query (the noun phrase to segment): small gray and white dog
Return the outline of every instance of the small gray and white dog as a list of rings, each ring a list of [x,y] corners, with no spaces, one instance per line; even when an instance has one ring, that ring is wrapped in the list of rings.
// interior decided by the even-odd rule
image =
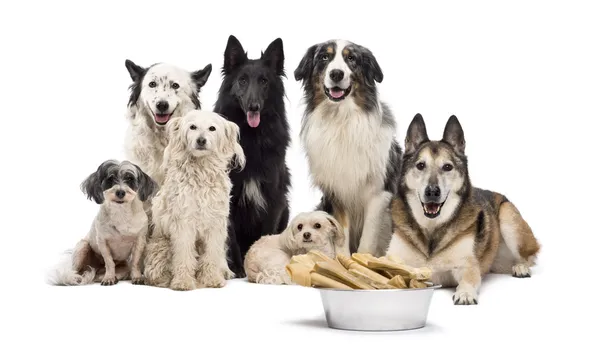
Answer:
[[[100,209],[87,235],[76,246],[64,263],[58,266],[50,280],[51,285],[78,285],[89,284],[100,281],[102,285],[114,285],[120,280],[131,279],[133,284],[142,284],[143,280],[140,265],[145,245],[148,228],[148,218],[142,204],[157,191],[157,183],[136,165],[126,161],[106,160],[81,184],[81,188],[88,198],[101,205]]]

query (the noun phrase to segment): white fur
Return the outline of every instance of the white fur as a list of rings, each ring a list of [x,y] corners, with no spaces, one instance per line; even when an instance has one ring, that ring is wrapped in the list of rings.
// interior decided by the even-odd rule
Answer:
[[[246,205],[250,205],[252,201],[256,207],[264,211],[266,211],[267,204],[265,199],[261,191],[261,183],[255,179],[251,178],[243,183],[243,193],[242,200]]]
[[[170,251],[157,254],[147,254],[150,258],[168,254],[169,259],[162,261],[150,261],[146,258],[146,264],[158,264],[157,267],[170,267],[169,272],[158,269],[145,269],[146,274],[171,272],[170,288],[177,290],[189,290],[199,287],[222,287],[233,274],[228,267],[226,256],[226,247],[230,197],[232,185],[228,175],[231,160],[234,156],[242,168],[246,160],[239,142],[239,127],[213,112],[194,110],[179,119],[170,120],[169,127],[170,140],[166,149],[163,167],[166,173],[164,182],[153,202],[152,214],[154,227],[153,240],[159,240],[165,237],[170,240]],[[207,140],[204,149],[199,149],[196,140],[201,137]],[[157,279],[149,278],[149,283],[154,283]]]
[[[192,99],[196,92],[194,83],[189,72],[172,65],[162,63],[150,67],[143,79],[141,93],[137,103],[127,108],[127,117],[129,121],[129,126],[126,136],[125,150],[127,158],[138,165],[161,186],[164,176],[160,169],[163,159],[163,154],[168,142],[166,127],[155,122],[154,114],[157,113],[156,105],[157,101],[167,101],[169,105],[168,113],[172,113],[169,121],[180,117],[190,110],[196,109]],[[176,91],[171,86],[173,82],[179,83],[179,87]],[[158,85],[153,88],[148,86],[152,80]]]
[[[348,240],[361,252],[375,254],[377,230],[372,223],[367,223],[365,229],[362,224],[363,220],[376,220],[381,217],[382,209],[368,209],[369,206],[382,206],[381,201],[385,200],[384,187],[389,151],[394,138],[394,128],[382,126],[382,112],[381,105],[368,114],[358,107],[350,97],[337,103],[327,100],[318,105],[312,114],[307,115],[306,123],[300,136],[306,151],[313,184],[325,191],[334,191],[337,199],[343,202],[343,208],[348,216],[351,227],[346,231]]]
[[[325,76],[324,81],[325,87],[329,88],[338,87],[342,89],[346,89],[350,87],[351,81],[351,70],[346,63],[343,56],[343,51],[345,46],[349,44],[348,41],[342,40],[336,40],[336,53],[332,61],[329,63],[325,72]],[[330,72],[335,69],[340,70],[344,72],[344,78],[339,82],[335,82],[330,79]]]
[[[264,284],[293,284],[284,267],[290,262],[292,256],[306,253],[312,250],[317,250],[332,258],[341,253],[348,256],[349,252],[345,247],[345,236],[343,228],[335,218],[322,211],[303,212],[295,217],[281,234],[263,236],[251,246],[244,260],[244,266],[249,282]],[[305,242],[304,233],[310,233],[310,242]]]

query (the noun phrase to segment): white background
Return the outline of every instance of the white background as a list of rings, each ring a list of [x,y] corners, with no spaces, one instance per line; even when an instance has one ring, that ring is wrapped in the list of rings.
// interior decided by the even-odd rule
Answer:
[[[592,334],[598,306],[598,128],[600,85],[600,10],[593,2],[571,1],[431,2],[341,1],[213,1],[111,2],[14,1],[2,3],[0,84],[3,115],[1,130],[1,291],[2,339],[18,339],[1,345],[18,346],[30,342],[75,346],[176,345],[232,344],[345,346],[390,343],[401,345],[523,345],[541,341],[576,342]],[[259,286],[235,280],[222,289],[208,289],[182,293],[164,289],[134,286],[124,281],[113,287],[48,287],[44,282],[45,272],[61,254],[84,236],[99,207],[82,195],[78,184],[106,158],[123,159],[125,113],[130,79],[124,65],[126,57],[143,66],[163,61],[194,71],[212,62],[214,68],[201,97],[204,108],[212,108],[216,99],[224,50],[229,34],[235,34],[253,58],[278,36],[284,42],[288,114],[294,141],[287,158],[293,175],[292,214],[314,208],[319,196],[308,180],[307,165],[297,139],[302,111],[300,83],[293,80],[293,71],[310,44],[341,37],[371,48],[385,73],[379,91],[395,112],[401,144],[409,122],[418,111],[424,115],[431,138],[439,139],[448,116],[456,114],[465,129],[472,182],[477,186],[503,192],[517,205],[544,247],[531,279],[491,276],[484,281],[478,306],[456,307],[451,302],[452,289],[434,293],[427,327],[416,331],[393,333],[354,333],[327,329],[318,292],[306,288]]]

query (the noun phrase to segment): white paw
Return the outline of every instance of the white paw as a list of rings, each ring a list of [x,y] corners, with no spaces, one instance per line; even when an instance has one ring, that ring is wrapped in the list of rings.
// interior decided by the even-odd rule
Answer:
[[[455,305],[478,305],[477,294],[475,291],[471,290],[465,290],[457,289],[452,298]]]
[[[522,278],[531,277],[530,269],[527,265],[523,264],[518,264],[514,266],[513,265],[512,270],[513,276],[518,278]]]

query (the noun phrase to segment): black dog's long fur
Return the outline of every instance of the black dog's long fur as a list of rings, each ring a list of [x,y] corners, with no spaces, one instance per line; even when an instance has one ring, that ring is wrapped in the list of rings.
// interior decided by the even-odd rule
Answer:
[[[275,39],[262,54],[259,59],[249,59],[241,44],[234,36],[230,36],[226,47],[222,71],[223,79],[214,111],[240,126],[240,142],[247,160],[244,170],[231,170],[230,177],[233,184],[230,214],[230,222],[228,256],[230,269],[240,278],[245,277],[243,261],[250,246],[263,235],[278,234],[287,226],[289,218],[289,204],[287,195],[291,185],[290,173],[286,163],[286,154],[291,140],[284,102],[285,91],[282,79],[285,75],[282,39]],[[244,199],[244,185],[253,180],[260,183],[260,192],[266,204],[264,211],[255,203]],[[256,107],[260,110],[260,124],[256,127],[251,127],[247,120],[247,112]]]

